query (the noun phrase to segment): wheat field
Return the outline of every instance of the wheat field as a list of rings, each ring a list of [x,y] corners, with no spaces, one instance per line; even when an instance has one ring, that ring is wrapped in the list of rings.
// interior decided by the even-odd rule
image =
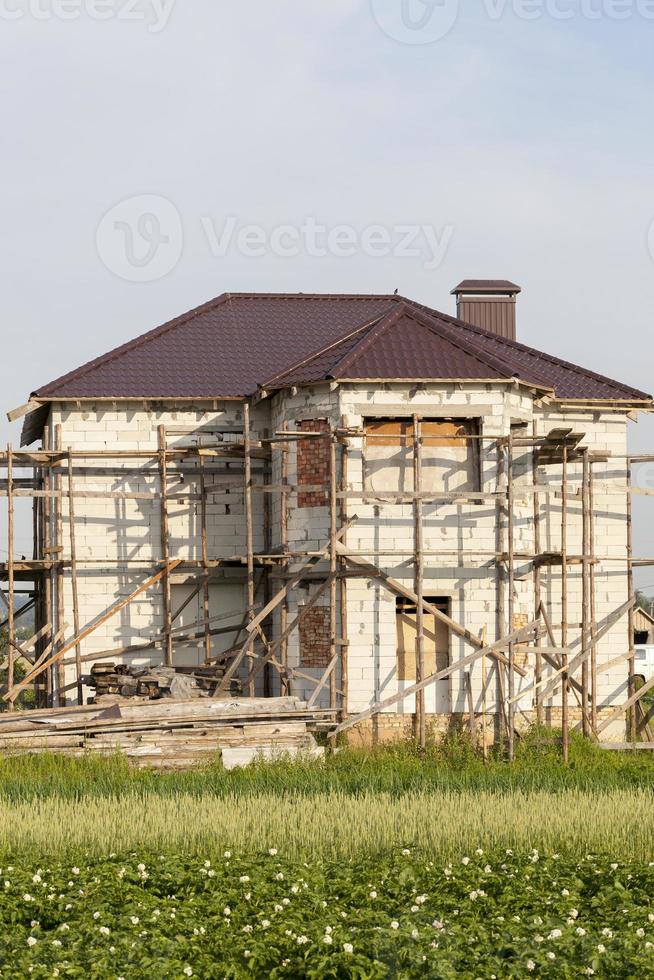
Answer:
[[[269,794],[220,797],[133,795],[74,801],[54,797],[18,803],[0,800],[0,854],[81,855],[104,857],[110,852],[164,851],[190,855],[219,853],[228,848],[237,853],[252,854],[275,847],[289,859],[350,858],[377,854],[399,846],[414,847],[442,857],[460,855],[475,847],[529,849],[573,854],[602,853],[626,859],[649,860],[654,858],[654,809],[651,791],[643,789],[596,793],[584,791],[546,792],[442,792],[410,794],[399,797],[376,793],[353,796],[332,792],[307,798]]]

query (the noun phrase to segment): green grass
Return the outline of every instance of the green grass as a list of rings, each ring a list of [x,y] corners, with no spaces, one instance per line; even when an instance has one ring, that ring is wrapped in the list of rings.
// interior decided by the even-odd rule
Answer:
[[[623,789],[650,789],[654,783],[654,752],[609,753],[578,737],[572,740],[570,765],[563,765],[556,737],[550,731],[534,732],[520,742],[516,761],[512,766],[496,756],[485,765],[464,737],[452,738],[443,745],[430,747],[423,759],[413,745],[406,744],[369,751],[346,749],[327,757],[324,763],[281,760],[227,773],[219,762],[196,770],[170,774],[131,768],[123,757],[88,756],[78,759],[48,754],[0,758],[0,801],[15,802],[52,798],[75,800],[119,796],[124,793],[157,796],[243,796],[270,793],[282,796],[312,796],[328,793],[356,796],[368,793],[384,793],[396,798],[408,793],[483,791],[500,793],[514,791],[559,793],[568,790],[609,791]]]

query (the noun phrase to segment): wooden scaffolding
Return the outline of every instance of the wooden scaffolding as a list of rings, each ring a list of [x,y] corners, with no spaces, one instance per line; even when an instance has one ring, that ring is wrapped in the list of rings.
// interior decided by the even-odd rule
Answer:
[[[61,427],[46,431],[41,451],[8,449],[0,454],[0,495],[7,500],[7,560],[0,565],[0,597],[6,611],[2,627],[7,629],[6,684],[2,696],[10,710],[23,690],[33,688],[39,707],[53,707],[72,699],[82,704],[84,664],[153,650],[165,664],[173,664],[178,643],[201,641],[206,665],[221,663],[220,694],[229,693],[231,682],[240,677],[242,694],[252,697],[259,677],[267,695],[273,691],[272,672],[279,676],[279,693],[290,694],[295,680],[314,687],[307,706],[312,707],[327,689],[334,736],[415,694],[415,732],[422,747],[427,739],[424,689],[458,671],[464,672],[470,730],[478,738],[469,668],[481,660],[483,683],[482,726],[485,722],[490,684],[496,685],[497,718],[510,760],[514,757],[519,701],[533,687],[536,719],[545,724],[554,692],[559,692],[563,755],[568,756],[571,696],[579,709],[584,735],[599,738],[609,723],[628,711],[630,742],[639,735],[638,704],[654,681],[637,688],[633,625],[633,568],[654,561],[633,556],[631,509],[631,465],[654,460],[654,456],[627,457],[627,601],[600,623],[596,616],[596,577],[604,559],[595,554],[595,464],[608,460],[582,445],[583,434],[562,428],[541,436],[517,426],[504,438],[468,434],[463,437],[496,447],[497,488],[491,492],[436,493],[423,490],[422,417],[412,417],[413,490],[409,493],[350,490],[347,467],[353,439],[375,437],[343,424],[312,433],[284,428],[262,439],[252,437],[249,404],[244,403],[242,432],[231,442],[198,441],[194,446],[169,448],[167,428],[159,426],[157,451],[133,449],[82,450],[62,448]],[[416,684],[349,717],[347,587],[353,576],[372,580],[416,606]],[[141,570],[142,582],[89,623],[82,623],[78,584],[81,570],[106,564],[106,559],[79,558],[76,507],[93,496],[107,501],[140,499],[159,508],[161,532],[160,555],[146,568],[142,559],[116,558],[115,568]],[[451,554],[463,565],[484,562],[495,581],[497,601],[497,640],[475,635],[424,597],[425,565]],[[453,554],[424,548],[424,509],[430,503],[488,502],[497,510],[497,548],[491,553],[460,549]],[[412,505],[415,539],[404,549],[353,550],[348,545],[348,532],[356,521],[355,502]],[[84,641],[145,592],[160,589],[163,617],[146,642],[105,651],[84,653]],[[599,720],[597,648],[602,637],[624,616],[628,616],[629,649],[602,669],[629,662],[628,699]],[[329,598],[330,660],[318,678],[289,663],[288,639],[323,595]],[[216,558],[209,553],[207,529],[207,501],[225,493],[241,495],[244,510],[245,552]],[[315,551],[289,548],[289,499],[297,492],[325,494],[329,519],[328,539]],[[247,599],[238,627],[226,627],[210,615],[209,588],[217,569],[244,568]],[[288,454],[300,439],[326,439],[329,449],[329,477],[325,485],[309,486],[290,483]],[[424,614],[436,617],[471,648],[471,653],[428,676],[425,671]],[[199,515],[199,558],[179,557],[172,548],[169,516],[171,503],[180,498],[197,506]],[[90,489],[84,479],[97,466],[136,464],[152,485],[145,490]],[[517,563],[531,565],[535,609],[529,622],[520,623],[514,614]],[[516,495],[533,494],[533,552],[520,552],[515,546]],[[32,502],[33,546],[31,558],[15,556],[16,502],[22,497]],[[579,637],[569,640],[568,569],[574,565],[582,567],[582,618]],[[542,550],[543,511],[555,498],[561,513],[560,550]],[[543,585],[544,568],[560,567],[560,622],[555,624]],[[376,561],[396,557],[413,562],[413,589],[389,576]],[[583,539],[581,554],[571,553],[567,544],[571,498],[582,511]],[[289,597],[297,586],[320,575],[321,584],[291,619]],[[173,608],[171,581],[181,571],[193,591],[177,609]],[[533,685],[516,693],[516,676],[526,677],[522,664],[526,645],[535,664]],[[203,616],[189,628],[176,625],[185,607],[199,597]],[[33,610],[36,630],[26,643],[17,639],[17,623]],[[538,473],[549,466],[561,467],[560,489],[539,483]],[[230,648],[216,657],[212,651],[212,638],[229,630],[234,634]],[[569,486],[569,467],[581,462],[581,489]],[[194,486],[178,492],[173,481],[181,468]],[[262,497],[263,528],[255,528],[253,499]],[[273,502],[279,520],[278,547],[272,548]],[[273,484],[272,451],[280,452],[279,482]],[[525,483],[525,458],[531,457],[532,483]],[[16,679],[16,660],[28,665],[24,678]],[[74,665],[74,684],[66,686],[65,667]],[[65,608],[64,578],[69,582],[70,608]],[[255,537],[264,541],[263,551],[255,550]],[[271,616],[278,610],[275,636]]]

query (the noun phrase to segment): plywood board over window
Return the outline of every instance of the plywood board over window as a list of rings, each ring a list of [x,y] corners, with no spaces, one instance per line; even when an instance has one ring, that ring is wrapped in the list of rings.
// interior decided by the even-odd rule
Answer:
[[[399,686],[412,686],[416,681],[416,660],[417,614],[415,603],[403,598],[397,598],[396,604],[397,652],[397,675]],[[449,666],[449,631],[447,626],[435,617],[425,613],[424,620],[424,643],[425,677]],[[446,713],[449,709],[449,681],[446,679],[429,686],[425,692],[425,707],[429,713]],[[450,603],[446,598],[428,597],[428,601],[447,614],[450,610]],[[414,708],[404,705],[404,711],[410,711]]]
[[[422,491],[444,492],[479,491],[481,482],[479,444],[480,424],[478,419],[464,420],[433,419],[422,421]],[[414,429],[412,419],[366,419],[365,423],[364,466],[365,490],[412,492],[414,487],[413,468]]]

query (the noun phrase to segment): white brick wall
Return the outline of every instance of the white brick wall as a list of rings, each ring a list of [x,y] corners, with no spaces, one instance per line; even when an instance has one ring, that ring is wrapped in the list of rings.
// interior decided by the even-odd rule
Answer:
[[[554,411],[534,411],[532,395],[515,385],[506,390],[492,384],[387,384],[379,385],[345,384],[333,390],[326,384],[280,393],[252,409],[253,434],[261,436],[307,419],[328,418],[332,423],[360,427],[367,412],[420,413],[436,419],[466,413],[481,418],[485,438],[507,436],[512,422],[525,421],[527,434],[568,426],[586,433],[584,443],[594,450],[626,453],[626,418],[612,414],[584,413],[564,416]],[[496,638],[508,610],[497,611],[497,572],[493,558],[499,546],[497,503],[493,501],[424,505],[424,546],[426,554],[425,595],[449,597],[452,617],[478,635],[483,629],[490,642]],[[161,558],[159,503],[155,500],[79,498],[76,507],[82,626],[94,619],[120,597],[132,592]],[[148,411],[138,403],[53,408],[52,424],[61,426],[63,448],[157,450],[157,426],[194,428],[209,440],[212,428],[242,426],[241,403],[223,402]],[[397,691],[395,598],[376,583],[354,578],[348,581],[349,709],[353,713]],[[623,458],[595,465],[595,553],[608,559],[596,571],[597,617],[601,621],[627,597],[626,554],[626,466]],[[348,548],[365,552],[402,549],[404,554],[371,557],[380,567],[412,589],[413,506],[348,500],[348,512],[359,517],[348,536]],[[84,654],[137,642],[161,631],[162,591],[156,586],[103,626],[84,645]],[[170,500],[170,556],[200,558],[199,502],[191,500],[198,473],[182,472],[171,462],[170,492],[181,499]],[[236,491],[209,500],[206,538],[211,559],[245,553],[245,526],[242,493]],[[143,492],[159,486],[155,457],[150,461],[87,461],[93,471],[78,479],[77,488]],[[534,547],[532,479],[531,451],[516,452],[515,550],[529,554]],[[289,532],[290,550],[318,550],[329,538],[328,508],[298,508],[296,494],[289,494]],[[614,704],[623,698],[627,675],[626,663],[604,673],[600,665],[626,652],[628,641],[626,616],[602,641],[599,648],[600,705]],[[515,613],[534,618],[533,574],[528,559],[516,559]],[[581,465],[569,465],[570,496],[568,550],[581,554],[581,509],[575,493],[580,484]],[[560,498],[541,498],[542,549],[560,548]],[[489,494],[498,490],[497,447],[486,440],[481,451],[482,489]],[[554,629],[560,625],[560,567],[542,571],[543,594],[549,598]],[[350,439],[348,488],[363,491],[362,439]],[[569,569],[569,622],[581,622],[581,568]],[[462,672],[449,680],[450,710],[466,711]],[[254,494],[255,550],[263,550],[263,495]],[[280,497],[272,495],[272,547],[280,546]],[[541,484],[560,490],[560,467],[549,467],[538,474]],[[476,708],[481,708],[482,670],[479,662],[471,669]],[[207,482],[241,481],[242,464],[233,462],[230,475],[213,478],[207,472]],[[454,661],[470,653],[470,646],[452,636],[450,654]],[[308,595],[303,588],[289,595],[289,621]],[[288,450],[288,478],[297,483],[296,446]],[[272,483],[281,481],[281,451],[275,450],[272,461]],[[299,663],[297,632],[289,638],[289,663]],[[66,619],[72,624],[70,577],[66,575]],[[189,435],[170,435],[168,446],[189,445]],[[404,699],[392,712],[412,712],[413,699]],[[487,710],[495,711],[495,684],[490,683]],[[68,557],[68,524],[64,505],[64,558]],[[309,693],[311,685],[295,681],[294,693]],[[230,569],[224,578],[243,580],[243,570]],[[530,710],[533,696],[527,692],[520,706]],[[569,642],[578,639],[579,628],[569,629]],[[273,635],[279,635],[279,613],[273,622]],[[130,560],[116,572],[115,560]]]

